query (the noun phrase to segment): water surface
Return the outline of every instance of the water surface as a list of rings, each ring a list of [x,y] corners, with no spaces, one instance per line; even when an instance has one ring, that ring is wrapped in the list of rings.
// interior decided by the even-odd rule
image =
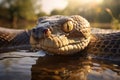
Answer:
[[[113,62],[105,60],[89,59],[83,57],[77,56],[79,55],[71,56],[54,56],[46,55],[43,51],[35,52],[30,52],[21,51],[17,52],[13,52],[5,53],[0,54],[0,80],[120,80],[120,66],[119,62]]]

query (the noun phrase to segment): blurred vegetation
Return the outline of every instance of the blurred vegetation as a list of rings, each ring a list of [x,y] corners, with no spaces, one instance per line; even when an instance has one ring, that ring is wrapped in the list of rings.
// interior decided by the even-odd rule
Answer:
[[[97,4],[97,5],[93,3],[94,4],[83,4],[78,0],[68,0],[68,4],[66,8],[62,10],[56,9],[53,10],[49,15],[76,15],[80,15],[84,17],[90,22],[91,22],[92,27],[98,27],[107,28],[120,29],[120,0],[102,0],[104,1],[100,4]],[[0,17],[0,26],[15,28],[30,28],[34,26],[38,17],[45,16],[48,14],[41,10],[41,5],[36,6],[36,4],[38,0],[5,0],[1,0],[0,5],[0,12],[1,10]],[[37,14],[36,12],[37,9]],[[40,1],[42,0],[39,0]]]
[[[0,12],[1,10],[0,17],[1,21],[5,21],[3,22],[5,23],[9,22],[7,26],[12,26],[14,28],[18,28],[17,22],[18,23],[20,24],[21,23],[28,24],[24,21],[28,20],[30,21],[33,20],[34,20],[35,14],[34,13],[34,9],[32,5],[33,3],[33,1],[29,0],[2,0],[0,4]],[[22,26],[24,25],[19,25]]]
[[[117,29],[115,30],[120,29],[120,21],[114,17],[114,16],[111,10],[107,8],[106,9],[106,10],[111,17],[112,17],[111,26],[112,29]]]

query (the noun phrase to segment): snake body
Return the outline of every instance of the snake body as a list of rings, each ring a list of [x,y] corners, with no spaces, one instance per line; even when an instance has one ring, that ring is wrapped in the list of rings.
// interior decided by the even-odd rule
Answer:
[[[0,35],[0,42],[1,46],[0,47],[1,51],[4,50],[7,50],[7,48],[5,49],[5,47],[14,46],[20,46],[22,47],[17,49],[20,49],[24,47],[22,46],[24,45],[28,45],[23,48],[31,49],[31,47],[34,49],[41,49],[46,51],[51,54],[64,55],[68,55],[81,52],[82,51],[84,51],[89,54],[97,55],[107,57],[105,56],[110,56],[119,57],[120,55],[120,33],[119,31],[105,30],[107,31],[100,29],[92,29],[90,26],[89,22],[84,18],[78,15],[68,16],[61,16],[57,15],[57,16],[46,17],[42,17],[38,19],[38,22],[36,26],[32,29],[27,31],[25,30],[10,30],[2,29],[1,27],[0,33],[3,33],[1,34]]]
[[[25,49],[30,49],[31,47],[29,40],[30,36],[29,33],[30,35],[30,31],[28,30],[20,30],[12,29],[4,28],[0,27],[0,53],[11,51]]]
[[[108,32],[110,33],[98,34],[99,33],[93,34],[93,38],[91,38],[91,40],[87,49],[87,53],[88,53],[98,56],[106,58],[108,58],[108,57],[112,59],[120,60],[119,57],[120,59],[120,32],[119,31],[111,32],[112,31]]]

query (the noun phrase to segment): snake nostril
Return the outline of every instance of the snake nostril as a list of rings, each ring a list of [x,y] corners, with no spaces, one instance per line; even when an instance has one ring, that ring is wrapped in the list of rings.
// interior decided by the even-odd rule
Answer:
[[[50,29],[44,29],[43,32],[45,36],[49,37],[51,33]]]
[[[43,32],[44,33],[46,34],[48,31],[48,29],[44,29]]]

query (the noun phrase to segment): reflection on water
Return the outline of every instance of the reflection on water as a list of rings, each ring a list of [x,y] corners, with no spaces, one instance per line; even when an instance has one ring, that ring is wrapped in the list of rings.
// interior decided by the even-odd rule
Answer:
[[[13,53],[8,53],[0,54],[0,80],[120,80],[120,65],[118,61],[117,64],[114,62],[105,61],[94,59],[88,59],[81,57],[74,55],[76,56],[50,56],[43,54],[43,52],[32,53],[30,52],[11,52]]]
[[[32,79],[35,80],[40,80],[38,79],[43,80],[87,80],[87,79],[88,71],[89,73],[91,67],[90,66],[91,62],[89,61],[87,61],[78,57],[73,56],[75,57],[69,56],[70,57],[66,56],[65,57],[63,56],[45,56],[47,57],[43,57],[38,59],[36,64],[32,66],[32,70],[31,68],[32,74]]]

